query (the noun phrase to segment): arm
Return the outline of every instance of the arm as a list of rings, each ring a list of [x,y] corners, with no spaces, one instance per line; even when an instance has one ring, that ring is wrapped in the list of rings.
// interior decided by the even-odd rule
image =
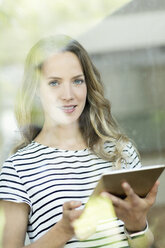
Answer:
[[[0,206],[1,210],[4,215],[5,221],[4,229],[2,235],[2,246],[3,248],[16,247],[22,247],[24,243],[26,232],[28,220],[28,216],[29,208],[27,204],[21,203],[14,203],[6,201],[0,201]]]
[[[149,228],[144,234],[145,235],[140,235],[130,239],[131,238],[128,238],[128,242],[131,248],[150,248],[153,243],[154,239],[152,232],[151,232]]]
[[[2,236],[2,248],[25,248],[24,244],[25,238],[28,222],[29,206],[24,203],[15,203],[7,201],[0,201],[0,207],[5,215],[5,223],[4,230]],[[71,201],[64,203],[63,208],[63,216],[61,220],[55,225],[44,235],[40,239],[29,245],[25,247],[30,248],[63,248],[66,242],[70,240],[74,234],[72,223],[73,220],[79,217],[83,210],[74,210],[82,204],[76,201]]]
[[[129,244],[130,244],[131,248],[149,248],[153,242],[153,236],[150,230],[148,230],[142,235],[140,235],[140,232],[144,230],[146,226],[147,220],[147,215],[149,210],[154,203],[156,198],[159,183],[157,181],[151,190],[146,197],[147,198],[141,198],[137,195],[135,194],[133,190],[128,183],[123,183],[122,186],[127,196],[126,199],[123,200],[113,195],[106,193],[102,193],[109,196],[113,203],[117,217],[123,221],[128,234],[134,234],[129,236],[135,236],[132,238],[128,238],[128,236],[127,236]],[[138,235],[133,235],[136,234]]]

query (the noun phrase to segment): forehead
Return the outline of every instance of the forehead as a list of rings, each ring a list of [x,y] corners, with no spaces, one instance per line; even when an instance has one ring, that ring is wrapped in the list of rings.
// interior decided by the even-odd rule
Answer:
[[[82,67],[80,62],[78,58],[74,53],[70,52],[58,52],[49,57],[44,63],[42,68],[43,74],[47,75],[48,74],[52,73],[55,74],[59,74],[67,72],[65,71],[72,73],[82,73]]]

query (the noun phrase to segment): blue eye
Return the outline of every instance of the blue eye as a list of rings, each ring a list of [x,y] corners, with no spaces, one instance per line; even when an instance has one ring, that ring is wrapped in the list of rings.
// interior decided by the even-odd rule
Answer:
[[[53,86],[58,86],[59,85],[58,81],[52,81],[48,83],[50,84],[48,85]]]
[[[76,79],[74,82],[74,84],[79,85],[85,82],[84,81],[83,79]]]

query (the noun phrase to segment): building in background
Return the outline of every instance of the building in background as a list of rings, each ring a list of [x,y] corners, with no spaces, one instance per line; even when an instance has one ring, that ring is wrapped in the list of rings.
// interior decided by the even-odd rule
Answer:
[[[135,141],[142,156],[150,156],[155,155],[158,162],[163,162],[165,150],[165,99],[164,95],[165,91],[165,36],[164,32],[165,26],[165,3],[162,1],[139,1],[134,1],[118,12],[106,19],[96,27],[83,36],[81,40],[85,47],[91,52],[94,62],[100,70],[105,84],[105,89],[106,95],[111,101],[112,105],[112,109],[119,123],[121,123],[123,130]]]

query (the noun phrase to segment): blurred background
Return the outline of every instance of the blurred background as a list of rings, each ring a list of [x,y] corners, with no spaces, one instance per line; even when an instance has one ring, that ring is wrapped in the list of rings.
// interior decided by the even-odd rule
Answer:
[[[56,0],[52,1],[40,0],[0,0],[0,152],[0,160],[1,164],[9,156],[12,146],[16,143],[19,138],[19,134],[14,117],[14,105],[16,94],[22,79],[24,61],[27,54],[32,45],[41,38],[50,34],[63,33],[67,34],[79,40],[89,53],[94,63],[100,71],[105,88],[105,95],[111,102],[113,114],[123,130],[135,143],[140,153],[143,165],[165,164],[165,30],[165,0],[134,0],[114,12],[115,8],[114,3],[120,5],[122,1],[116,0],[78,0]],[[156,203],[150,214],[149,218],[155,235],[155,247],[165,247],[165,240],[162,239],[161,233],[165,224],[165,199],[164,195],[165,181],[165,172],[160,179],[160,186]]]

